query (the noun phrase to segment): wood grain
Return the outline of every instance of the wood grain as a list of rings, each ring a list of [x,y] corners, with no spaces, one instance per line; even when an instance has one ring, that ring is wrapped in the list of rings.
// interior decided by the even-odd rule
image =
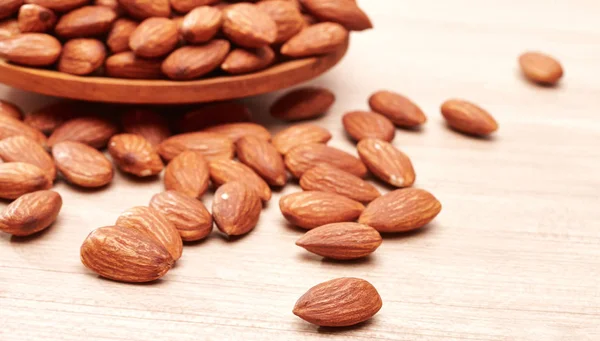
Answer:
[[[328,115],[316,122],[334,133],[330,144],[355,154],[353,143],[344,135],[340,117],[345,111],[367,109],[367,96],[384,87],[403,93],[420,105],[430,119],[421,132],[398,130],[394,143],[411,157],[417,174],[416,186],[430,190],[443,203],[443,211],[429,228],[413,234],[385,237],[382,245],[368,260],[350,263],[328,262],[293,245],[302,232],[287,226],[276,205],[280,196],[298,190],[293,184],[273,196],[255,230],[241,239],[227,242],[215,232],[204,242],[185,246],[181,260],[162,280],[150,285],[127,285],[100,279],[85,269],[79,261],[79,246],[93,228],[113,224],[119,214],[130,206],[147,205],[152,195],[164,189],[159,180],[137,182],[119,173],[110,187],[97,191],[79,191],[60,181],[56,187],[65,200],[58,222],[37,237],[21,239],[0,235],[0,339],[4,341],[41,340],[366,340],[600,341],[600,117],[598,113],[600,86],[600,27],[597,20],[600,4],[588,0],[475,2],[468,0],[378,1],[360,1],[377,28],[353,36],[352,47],[342,64],[311,84],[332,88],[338,99]],[[369,280],[382,295],[383,308],[372,320],[358,327],[338,330],[314,327],[291,314],[295,302],[310,286],[345,275]],[[489,141],[466,137],[447,129],[438,110],[443,100],[459,96],[477,103],[494,115],[501,128]],[[558,88],[540,88],[521,79],[517,59],[523,51],[537,48],[558,58],[565,66],[565,77]],[[286,125],[269,119],[267,109],[276,94],[247,99],[257,118],[274,133]],[[0,96],[32,109],[50,99],[2,87]],[[203,201],[210,207],[210,194]]]

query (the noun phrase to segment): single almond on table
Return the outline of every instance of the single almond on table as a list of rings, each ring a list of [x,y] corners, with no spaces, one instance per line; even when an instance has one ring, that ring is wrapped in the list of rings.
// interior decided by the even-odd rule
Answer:
[[[15,199],[24,194],[41,190],[45,190],[51,188],[52,184],[48,176],[43,170],[36,166],[29,163],[19,162],[8,162],[6,163],[0,163],[0,198],[5,199]]]
[[[242,182],[252,190],[254,190],[263,201],[269,201],[272,195],[271,190],[266,182],[249,167],[240,162],[227,159],[217,159],[209,162],[210,178],[217,187],[230,182],[238,181]]]
[[[151,17],[170,17],[171,11],[169,0],[119,0],[119,3],[128,14],[134,18],[139,19],[145,19]]]
[[[69,41],[64,45],[62,53],[58,63],[58,70],[62,72],[77,75],[87,75],[92,73],[103,65],[106,57],[106,51],[103,43],[99,40],[86,38],[81,38],[79,39],[73,39]]]
[[[116,19],[117,15],[115,11],[107,7],[101,6],[85,6],[74,10],[62,16],[56,25],[55,30],[56,34],[63,38],[89,37],[103,34],[108,32]]]
[[[262,207],[261,201],[255,190],[251,188],[241,181],[233,181],[220,186],[215,193],[212,205],[212,212],[214,220],[220,231],[230,236],[237,236],[245,234],[249,232],[257,225]]]
[[[179,33],[176,24],[168,18],[156,18],[149,18],[140,23],[130,36],[129,46],[134,53],[138,56],[146,58],[153,58],[162,56],[167,54],[174,50],[179,41]]]
[[[121,115],[121,125],[125,133],[141,135],[151,144],[155,147],[159,145],[159,144],[172,135],[169,128],[167,119],[163,116],[150,109],[130,109]]]
[[[201,6],[193,9],[185,16],[179,30],[186,41],[193,44],[202,43],[209,41],[217,34],[221,27],[223,22],[223,17],[221,11],[215,7],[205,6]]]
[[[181,153],[170,161],[166,168],[164,176],[164,182],[166,190],[173,190],[193,198],[200,198],[206,191],[208,187],[210,177],[209,166],[201,152],[190,150]]]
[[[286,171],[283,159],[274,146],[267,141],[254,135],[248,135],[238,140],[236,144],[237,155],[239,160],[251,168],[269,184],[275,186],[284,186],[287,181]]]
[[[247,122],[240,122],[236,123],[230,123],[217,125],[209,127],[202,131],[207,132],[217,133],[226,136],[230,139],[235,142],[241,138],[245,136],[254,136],[263,140],[268,141],[271,139],[271,135],[267,129],[263,126],[255,123]]]
[[[21,33],[17,19],[8,19],[0,21],[0,40],[1,40],[13,37],[17,35],[22,34]]]
[[[56,178],[56,168],[53,159],[44,148],[35,141],[28,137],[24,136],[14,136],[1,140],[0,141],[0,159],[6,162],[23,162],[32,164],[43,170],[51,182]]]
[[[544,85],[555,85],[563,77],[563,69],[560,63],[553,57],[540,52],[526,52],[519,57],[519,63],[522,71],[526,78],[533,82]]]
[[[110,50],[114,53],[124,52],[130,50],[129,43],[130,37],[136,29],[139,24],[135,21],[130,19],[124,18],[120,18],[115,21],[108,35],[106,42]]]
[[[87,4],[90,0],[25,0],[26,3],[32,4],[36,4],[55,11],[62,12],[67,12]]]
[[[443,103],[441,107],[442,114],[449,126],[458,131],[466,134],[478,136],[485,136],[494,132],[498,129],[498,125],[494,118],[484,109],[472,103],[458,99],[452,99]]]
[[[338,278],[317,285],[308,290],[296,303],[293,310],[293,313],[306,321],[319,326],[328,327],[341,327],[354,325],[366,321],[376,314],[382,308],[382,300],[379,294],[373,285],[364,280],[356,278]]]
[[[275,42],[278,32],[276,23],[267,13],[254,4],[248,3],[240,3],[228,6],[223,11],[223,25],[222,30],[226,37],[236,44],[248,48],[255,48],[269,45]]]
[[[0,100],[0,116],[5,116],[13,118],[19,120],[22,118],[23,114],[22,110],[15,104],[4,100]]]
[[[80,250],[80,257],[83,264],[88,268],[101,276],[114,280],[133,283],[153,281],[163,276],[169,271],[175,262],[165,247],[154,238],[147,234],[131,228],[118,226],[101,227],[93,231],[85,238]]]
[[[62,206],[62,198],[57,192],[46,190],[42,190],[22,195],[0,212],[0,231],[12,234],[18,236],[28,236],[43,230],[50,226],[56,219]]]
[[[203,6],[212,5],[220,2],[222,0],[170,0],[171,6],[177,11],[181,13],[187,13],[198,7]]]
[[[18,17],[19,30],[24,33],[27,32],[37,32],[42,33],[48,31],[53,28],[57,20],[55,13],[51,10],[41,6],[33,4],[26,4],[20,7]]]
[[[159,59],[146,59],[137,57],[134,53],[130,51],[118,53],[107,58],[105,65],[105,70],[108,76],[118,78],[141,79],[156,79],[163,78],[163,74],[161,69],[163,60]]]
[[[408,187],[413,186],[416,176],[412,163],[409,157],[389,143],[379,139],[369,138],[361,140],[358,144],[357,149],[360,157],[371,173],[383,181],[395,187]]]
[[[300,179],[300,185],[304,191],[319,191],[335,193],[360,202],[369,202],[382,195],[373,185],[358,177],[341,169],[325,164],[320,164],[304,172]]]
[[[180,80],[189,80],[198,78],[218,68],[226,57],[230,49],[230,44],[227,40],[215,39],[203,45],[195,46],[185,46],[178,49],[171,53],[164,61],[161,68],[163,73],[171,79]]]
[[[266,13],[275,21],[277,29],[277,35],[274,43],[281,43],[285,42],[300,31],[304,26],[304,20],[300,11],[296,4],[290,1],[276,0],[264,1],[257,3],[258,8]]]
[[[54,130],[47,143],[51,146],[63,141],[74,141],[84,143],[99,149],[106,146],[110,138],[118,132],[118,127],[108,119],[95,116],[89,116],[85,117],[78,117],[67,121]]]
[[[272,143],[279,153],[283,155],[287,154],[290,150],[299,145],[303,144],[320,143],[325,144],[331,139],[332,135],[327,129],[311,124],[298,124],[287,128],[274,135],[272,139]]]
[[[262,47],[250,50],[240,48],[232,50],[221,65],[221,69],[231,74],[239,74],[248,73],[261,70],[271,65],[276,60],[275,52],[268,46]]]
[[[417,229],[427,224],[437,216],[441,210],[441,203],[430,193],[421,189],[409,188],[392,191],[375,200],[369,204],[359,218],[359,223],[365,224],[370,226],[381,232],[404,232]]]
[[[42,33],[23,33],[9,38],[0,40],[0,56],[13,63],[30,66],[48,66],[54,64],[61,54],[62,48],[61,44],[57,39],[50,35]]]
[[[82,187],[91,188],[101,187],[112,181],[113,173],[112,163],[99,151],[83,143],[72,141],[63,141],[54,145],[52,149],[52,153],[56,165],[58,169],[69,182]]]
[[[354,140],[359,141],[366,138],[376,138],[390,142],[394,139],[395,133],[395,128],[392,122],[384,116],[376,113],[361,111],[353,111],[344,115],[342,119],[343,124],[346,131]]]
[[[327,21],[336,22],[344,26],[349,30],[360,31],[372,28],[373,26],[369,18],[358,6],[355,1],[349,0],[301,0],[302,5],[313,15],[322,21]]]
[[[335,101],[335,96],[329,89],[314,87],[306,87],[290,91],[278,99],[271,107],[270,111],[272,116],[287,121],[292,121],[308,119],[313,119],[326,113]]]
[[[287,168],[295,177],[300,178],[304,172],[317,165],[323,163],[342,169],[361,178],[365,177],[367,173],[367,169],[361,160],[341,150],[319,143],[305,144],[296,147],[289,151],[285,156],[284,161]]]
[[[12,117],[0,115],[0,140],[10,137],[15,136],[24,136],[28,137],[32,139],[41,145],[45,146],[47,142],[47,138],[44,134],[21,121]]]
[[[166,191],[153,196],[150,202],[150,207],[162,213],[177,229],[183,241],[195,241],[203,239],[209,235],[213,227],[213,222],[212,215],[200,201],[175,191]]]
[[[377,92],[370,96],[369,101],[369,105],[374,112],[384,115],[396,125],[402,127],[411,128],[416,127],[425,123],[427,118],[421,109],[409,99],[397,93],[383,90]]]
[[[279,204],[281,212],[288,221],[297,226],[307,229],[312,229],[324,225],[334,223],[355,221],[361,214],[365,208],[361,203],[345,197],[338,194],[318,191],[305,191],[290,194],[281,197]]]
[[[85,104],[86,103],[65,100],[47,105],[46,105],[27,114],[24,119],[24,123],[46,134],[50,134],[59,126],[66,121],[77,116],[90,114],[90,107]]]
[[[19,9],[19,7],[23,4],[23,0],[4,0],[0,5],[0,19],[6,18],[11,16],[16,13]]]
[[[112,136],[108,144],[108,150],[115,163],[122,171],[141,177],[153,176],[160,173],[164,167],[160,156],[156,153],[152,144],[140,135],[132,134],[120,134]]]
[[[169,161],[181,153],[188,150],[200,151],[207,161],[219,159],[233,159],[235,148],[233,141],[226,136],[221,134],[206,132],[195,132],[190,133],[175,135],[165,140],[158,146],[157,150],[163,159]]]
[[[240,103],[232,101],[226,101],[222,102],[215,102],[201,105],[188,111],[177,121],[176,125],[178,130],[183,133],[202,130],[208,127],[223,124],[241,122],[247,122],[251,120],[252,115],[248,107]]]
[[[302,247],[311,252],[324,257],[339,260],[350,260],[365,257],[372,253],[379,247],[382,242],[381,235],[373,228],[369,226],[361,224],[348,222],[336,223],[321,226],[309,231],[296,241],[296,245]]]
[[[327,54],[334,52],[346,44],[348,40],[349,32],[344,27],[339,24],[331,22],[325,22],[312,25],[305,28],[286,42],[281,49],[281,53],[287,56],[299,58]]]

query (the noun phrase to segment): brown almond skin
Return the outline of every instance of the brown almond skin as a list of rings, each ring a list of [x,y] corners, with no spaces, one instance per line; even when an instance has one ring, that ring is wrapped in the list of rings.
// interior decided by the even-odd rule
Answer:
[[[62,48],[61,44],[57,39],[50,35],[42,33],[23,33],[12,37],[0,40],[0,56],[13,63],[29,66],[48,66],[54,64],[61,54]]]
[[[383,233],[406,232],[420,228],[432,221],[439,213],[442,207],[440,202],[430,193],[424,190],[415,188],[407,188],[393,191],[386,194],[375,200],[369,204],[359,218],[358,222],[362,224],[368,225]]]
[[[178,231],[172,223],[160,212],[152,208],[144,206],[138,206],[129,209],[121,214],[117,220],[115,225],[134,229],[147,234],[163,245],[168,251],[175,262],[181,257],[183,248],[182,241]]]
[[[32,4],[36,4],[55,11],[62,12],[67,12],[77,8],[83,6],[89,2],[89,0],[25,0],[25,3]]]
[[[285,42],[302,30],[304,26],[304,20],[300,11],[296,4],[290,1],[276,0],[264,1],[257,3],[258,8],[266,13],[275,21],[277,28],[277,36],[274,43],[281,43]]]
[[[284,161],[287,168],[296,178],[300,178],[304,172],[317,165],[323,163],[342,169],[361,178],[365,177],[367,173],[367,169],[363,163],[358,158],[343,151],[323,144],[315,143],[301,145],[294,148],[285,155]]]
[[[334,193],[315,191],[305,191],[282,196],[279,203],[281,212],[290,223],[305,229],[312,229],[324,225],[334,223],[355,221],[361,214],[365,208],[361,203]]]
[[[0,21],[0,40],[1,40],[13,37],[17,35],[21,34],[18,23],[17,19],[8,19]]]
[[[183,241],[196,241],[206,238],[211,232],[213,228],[213,222],[212,215],[208,211],[202,202],[178,192],[174,191],[166,191],[153,196],[150,202],[150,207],[162,213],[177,229]]]
[[[4,100],[0,100],[0,116],[4,116],[13,118],[19,120],[23,117],[23,111],[15,104]]]
[[[334,52],[344,46],[348,42],[349,33],[344,27],[336,23],[329,22],[325,22],[312,25],[305,28],[286,42],[281,49],[281,53],[286,56],[298,58],[322,55]]]
[[[181,24],[180,31],[184,39],[188,42],[193,44],[204,43],[211,40],[215,36],[222,26],[223,18],[221,11],[216,8],[208,6],[202,6],[193,9],[185,16]]]
[[[47,139],[45,135],[39,131],[33,128],[21,121],[12,117],[0,115],[0,140],[10,137],[15,136],[24,136],[28,137],[32,139],[44,147],[47,143]]]
[[[118,132],[118,128],[115,124],[108,120],[100,117],[90,116],[86,117],[75,118],[65,122],[56,129],[54,131],[48,140],[48,144],[51,146],[63,141],[74,141],[84,143],[99,149],[106,146],[110,138]]]
[[[397,93],[385,90],[381,90],[370,96],[369,103],[371,110],[384,116],[391,120],[394,124],[400,127],[411,128],[417,127],[423,124],[427,121],[427,118],[421,109],[413,102],[409,99]]]
[[[237,123],[231,123],[212,126],[203,130],[205,132],[209,132],[221,134],[228,137],[230,139],[235,142],[241,138],[245,136],[254,136],[263,140],[268,141],[271,139],[271,135],[267,129],[263,126],[255,123],[245,122],[239,122]]]
[[[226,101],[222,102],[218,102],[203,104],[187,112],[180,118],[176,124],[178,131],[184,133],[202,130],[208,127],[222,124],[242,122],[247,122],[251,120],[252,114],[247,106],[241,103],[230,101]]]
[[[261,201],[256,192],[247,186],[242,182],[234,181],[220,186],[215,193],[212,205],[212,212],[214,220],[220,231],[230,236],[237,236],[245,234],[251,231],[257,225],[262,207]]]
[[[381,235],[372,227],[357,223],[345,222],[325,225],[316,228],[309,231],[296,241],[296,245],[302,247],[311,252],[324,257],[339,260],[351,260],[365,257],[371,254],[379,247],[382,242]]]
[[[325,164],[320,164],[304,172],[300,179],[300,185],[303,190],[308,191],[319,191],[335,193],[360,202],[369,202],[382,195],[373,185],[358,177],[341,169]]]
[[[57,168],[70,183],[83,187],[92,188],[102,187],[111,182],[114,174],[111,162],[99,151],[83,143],[72,141],[63,141],[54,145],[52,149],[52,153]]]
[[[171,6],[177,11],[181,13],[187,13],[198,7],[203,6],[212,5],[217,3],[221,0],[170,0]]]
[[[369,138],[360,141],[357,146],[358,153],[361,159],[367,167],[376,177],[389,184],[396,187],[410,187],[415,183],[416,175],[412,163],[409,157],[389,143],[379,139]]]
[[[20,6],[23,4],[23,0],[4,0],[0,5],[0,19],[6,18],[11,16],[18,11]]]
[[[116,78],[139,79],[159,79],[164,77],[161,69],[163,61],[160,59],[147,59],[136,57],[134,53],[130,51],[115,54],[107,58],[105,65],[105,71],[108,76]]]
[[[324,88],[310,87],[306,87],[297,89],[287,93],[278,99],[271,107],[270,111],[272,116],[287,121],[293,121],[311,119],[321,116],[328,111],[335,101],[335,95],[329,90]]]
[[[103,43],[95,39],[85,39],[81,38],[68,41],[64,46],[58,65],[58,70],[62,72],[77,75],[87,75],[92,73],[102,66],[106,58],[106,50]]]
[[[469,135],[480,136],[487,136],[494,132],[498,129],[498,125],[494,118],[486,111],[482,108],[472,103],[458,99],[452,99],[442,103],[441,110],[443,116],[450,127],[458,131]]]
[[[134,53],[138,56],[146,58],[154,58],[166,55],[174,50],[179,41],[179,34],[177,26],[174,22],[167,18],[148,18],[139,24],[130,37],[129,46]]]
[[[298,124],[287,128],[274,135],[272,139],[272,143],[279,152],[280,154],[285,155],[293,148],[303,144],[320,143],[325,144],[331,139],[332,135],[327,129],[311,124]]]
[[[114,53],[118,53],[128,51],[130,50],[129,45],[129,41],[132,34],[136,29],[138,25],[136,21],[130,19],[124,18],[120,18],[115,21],[108,35],[106,43],[110,50]]]
[[[163,245],[147,234],[134,229],[118,226],[101,227],[91,232],[84,241],[80,250],[80,257],[83,264],[88,268],[101,276],[117,281],[137,283],[153,281],[165,275],[175,262]]]
[[[108,150],[115,164],[124,172],[140,177],[145,177],[157,175],[163,170],[164,166],[160,157],[155,151],[151,143],[146,140],[143,136],[132,134],[120,134],[112,136],[108,144]]]
[[[247,48],[256,48],[269,45],[275,42],[278,32],[276,23],[267,13],[259,9],[256,5],[248,3],[240,3],[225,7],[223,11],[223,25],[222,30],[226,37],[234,43]]]
[[[66,121],[75,117],[85,115],[90,113],[90,107],[85,103],[66,100],[46,105],[27,114],[24,119],[24,123],[46,134],[51,134],[55,129]]]
[[[119,3],[128,14],[134,18],[139,19],[145,19],[151,17],[170,17],[171,13],[171,9],[169,4],[169,0],[119,0]]]
[[[43,190],[51,188],[52,184],[45,172],[38,167],[29,163],[19,162],[8,162],[6,163],[0,163],[0,198],[5,199],[15,199],[27,193]]]
[[[221,65],[221,69],[231,74],[241,74],[253,72],[261,70],[271,65],[276,59],[275,53],[268,45],[263,47],[250,50],[238,48],[231,51]]]
[[[284,186],[287,181],[286,169],[282,158],[273,145],[257,136],[250,135],[241,138],[237,141],[236,146],[237,155],[239,160],[251,168],[269,184],[275,186]]]
[[[19,10],[18,18],[19,30],[24,33],[29,32],[36,32],[43,33],[53,28],[57,20],[55,13],[51,10],[41,6],[33,4],[24,4]]]
[[[343,0],[301,0],[302,5],[305,7],[307,11],[322,21],[336,22],[344,26],[349,30],[360,31],[373,28],[371,21],[367,15],[359,8],[355,1]]]
[[[0,159],[6,162],[23,162],[32,164],[43,170],[51,182],[56,178],[56,168],[53,160],[46,150],[34,140],[25,136],[14,136],[1,140],[0,141]]]
[[[200,198],[207,190],[209,183],[210,175],[208,163],[203,156],[201,152],[190,150],[181,153],[170,161],[165,171],[164,177],[165,189],[172,190],[193,198]]]
[[[0,230],[7,233],[17,236],[28,236],[34,234],[43,230],[50,226],[56,219],[62,206],[62,198],[57,192],[46,190],[24,194],[7,206],[4,210],[0,212]]]
[[[296,303],[293,310],[293,313],[306,321],[319,326],[328,327],[340,327],[356,325],[369,319],[377,313],[382,308],[382,300],[379,294],[372,284],[364,280],[356,278],[338,278],[317,285],[308,290]]]
[[[395,138],[395,128],[392,122],[384,116],[379,114],[363,111],[354,111],[345,114],[342,119],[343,124],[346,131],[356,142],[366,138],[376,138],[390,142]]]
[[[156,147],[164,140],[171,136],[171,131],[170,131],[167,119],[163,116],[149,109],[130,109],[121,115],[121,125],[124,132],[131,134],[136,134],[144,137],[152,146]]]
[[[213,40],[203,45],[197,46],[185,46],[178,49],[171,53],[163,62],[161,68],[162,72],[169,78],[177,80],[189,80],[198,78],[218,68],[229,52],[230,48],[230,43],[225,40]]]
[[[118,15],[122,15],[123,10],[120,6],[118,0],[94,0],[94,5],[107,7],[113,9]]]
[[[526,52],[519,57],[519,63],[524,76],[531,81],[538,84],[551,86],[557,84],[564,74],[561,64],[553,57],[540,52]]]
[[[242,182],[251,189],[255,191],[262,200],[266,201],[270,200],[272,193],[267,183],[249,167],[240,162],[226,159],[220,159],[209,162],[210,178],[217,187],[227,183],[237,181]]]
[[[62,16],[56,25],[55,31],[58,36],[65,38],[89,37],[103,34],[108,32],[117,17],[115,11],[107,7],[101,6],[85,6],[74,10]]]
[[[193,150],[201,152],[207,161],[222,159],[232,159],[234,155],[235,149],[234,143],[228,137],[221,134],[206,132],[197,132],[175,135],[165,140],[158,146],[157,150],[163,159],[169,161],[181,153],[186,150]]]

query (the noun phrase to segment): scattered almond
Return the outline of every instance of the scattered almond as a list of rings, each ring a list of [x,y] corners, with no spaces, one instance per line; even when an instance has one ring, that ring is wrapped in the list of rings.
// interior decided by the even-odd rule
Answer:
[[[274,20],[264,11],[260,9],[255,5],[250,3],[240,3],[228,6],[223,11],[223,24],[222,31],[232,42],[241,46],[249,48],[255,48],[269,45],[275,42],[278,32],[277,26]]]
[[[5,116],[13,118],[19,120],[22,118],[23,114],[22,110],[15,104],[4,100],[0,100],[0,116]]]
[[[299,58],[326,54],[334,52],[346,44],[348,40],[349,32],[344,27],[339,24],[330,22],[325,22],[312,25],[305,28],[285,43],[281,49],[281,53],[287,56]]]
[[[89,114],[89,107],[80,102],[68,101],[61,101],[47,105],[27,114],[24,119],[25,123],[33,128],[38,130],[46,134],[50,134],[59,126],[66,121],[77,116]]]
[[[163,141],[168,138],[171,134],[167,121],[164,116],[159,114],[152,110],[148,109],[130,109],[121,115],[121,123],[124,133],[136,134],[144,137],[149,143],[155,147],[159,145]]]
[[[328,111],[335,101],[335,95],[329,89],[313,87],[307,87],[294,90],[285,94],[276,101],[271,107],[271,115],[277,118],[287,121],[292,121],[308,119],[312,119],[322,115]]]
[[[254,136],[263,140],[268,141],[271,139],[271,135],[267,129],[261,125],[255,123],[245,122],[240,122],[238,123],[230,123],[212,126],[207,128],[202,131],[206,132],[217,133],[226,136],[231,140],[235,142],[241,138],[245,136]]]
[[[116,165],[124,172],[132,174],[141,177],[153,176],[160,173],[164,167],[159,155],[154,151],[154,147],[143,136],[134,134],[119,134],[113,136],[108,143],[108,150]]]
[[[208,187],[210,174],[208,164],[203,156],[201,152],[189,150],[181,153],[171,160],[165,170],[164,178],[165,188],[168,190],[173,190],[193,198],[200,198],[206,191]]]
[[[162,67],[162,60],[158,59],[147,59],[136,57],[134,53],[130,51],[115,54],[107,58],[105,65],[105,70],[108,76],[119,78],[144,79],[156,79],[163,78],[161,67]]]
[[[135,18],[139,19],[143,19],[151,17],[170,17],[171,13],[170,5],[168,0],[119,0],[119,3],[128,14]]]
[[[78,117],[67,121],[54,130],[54,131],[48,140],[48,145],[53,146],[59,142],[66,141],[74,141],[84,143],[98,149],[106,146],[110,138],[118,132],[117,126],[109,120],[95,116],[88,116],[86,117]]]
[[[18,64],[32,66],[48,66],[52,64],[59,58],[62,48],[60,42],[52,36],[42,33],[23,33],[9,38],[0,40],[0,56],[11,62]]]
[[[396,125],[402,127],[411,128],[419,126],[426,122],[427,118],[421,109],[409,99],[397,93],[389,91],[378,91],[369,98],[369,104],[372,110],[387,117],[389,119]]]
[[[49,189],[52,185],[49,178],[43,170],[36,166],[29,163],[19,162],[8,162],[6,163],[0,163],[0,198],[5,199],[15,199],[26,193]]]
[[[163,141],[158,147],[158,152],[165,160],[169,161],[184,151],[189,150],[200,151],[207,161],[219,159],[232,159],[235,151],[235,147],[233,142],[228,137],[221,134],[206,132],[197,132],[175,135]]]
[[[365,208],[361,203],[337,194],[333,193],[314,191],[305,191],[282,196],[279,203],[281,211],[285,218],[291,223],[297,226],[307,229],[311,229],[320,226],[333,223],[355,221],[361,214]]]
[[[209,162],[210,175],[211,179],[216,186],[220,186],[227,183],[237,181],[242,182],[251,189],[255,191],[260,198],[264,201],[270,200],[272,194],[270,189],[266,182],[249,167],[237,161],[225,159],[217,159]]]
[[[358,177],[341,169],[325,164],[320,164],[304,172],[300,179],[300,185],[304,191],[319,191],[335,193],[360,202],[369,202],[375,199],[381,195],[377,189],[373,185]]]
[[[236,144],[237,155],[239,160],[251,168],[269,184],[276,186],[284,186],[287,181],[286,171],[283,159],[274,146],[267,141],[254,135],[248,135],[239,139]]]
[[[56,23],[57,18],[53,11],[41,6],[33,4],[26,4],[20,7],[18,15],[19,32],[37,32],[41,33],[46,32],[53,28]]]
[[[544,85],[555,85],[563,77],[563,69],[560,63],[554,57],[538,52],[526,52],[519,57],[519,63],[523,73],[530,81]]]
[[[87,75],[92,73],[103,65],[106,57],[106,51],[103,43],[95,39],[72,39],[65,44],[58,65],[58,70],[62,72],[77,75]]]
[[[296,241],[296,245],[302,247],[311,252],[324,257],[339,260],[347,260],[356,259],[368,256],[378,248],[383,241],[380,235],[374,228],[362,224],[345,222],[325,225],[316,228],[309,231],[302,237]]]
[[[369,170],[376,176],[383,181],[395,187],[409,187],[413,185],[416,177],[412,163],[409,157],[389,143],[379,139],[369,138],[361,140],[358,144],[357,149],[360,157]]]
[[[129,46],[134,53],[138,56],[146,58],[153,58],[162,56],[167,54],[174,50],[179,40],[179,33],[176,24],[167,18],[155,18],[149,18],[140,23],[130,35]]]
[[[24,136],[28,137],[32,139],[41,145],[45,147],[47,141],[46,136],[39,131],[33,128],[19,120],[8,116],[0,115],[0,140],[13,136]]]
[[[51,182],[56,178],[56,168],[54,162],[51,157],[42,146],[40,146],[37,142],[26,136],[14,136],[1,140],[0,141],[0,159],[6,162],[23,162],[35,165],[41,169],[47,176]]]
[[[264,69],[273,63],[276,57],[274,51],[268,46],[257,48],[252,50],[239,48],[232,50],[221,65],[221,68],[225,71],[231,74],[240,74],[253,72]]]
[[[171,6],[177,11],[181,13],[187,13],[198,7],[203,6],[215,4],[220,2],[222,0],[170,0]]]
[[[251,120],[252,115],[248,107],[240,103],[231,101],[225,101],[223,102],[218,102],[203,104],[198,107],[192,109],[184,114],[179,120],[176,125],[178,130],[181,132],[189,132],[201,130],[211,126],[230,123],[242,122],[246,122]]]
[[[111,162],[99,151],[83,143],[71,141],[63,141],[54,145],[52,149],[52,153],[57,168],[69,182],[82,187],[92,188],[104,186],[113,180],[113,170]]]
[[[129,51],[129,43],[130,37],[137,27],[138,23],[130,19],[124,18],[120,18],[115,21],[108,35],[106,43],[110,50],[114,53]]]
[[[6,232],[16,236],[28,236],[43,230],[50,226],[56,219],[62,206],[62,199],[60,195],[54,191],[44,190],[28,193],[21,196],[6,207],[0,214],[0,231]]]
[[[363,163],[357,158],[343,151],[323,144],[314,143],[312,144],[304,144],[296,147],[289,151],[285,156],[284,161],[287,168],[295,177],[300,178],[304,172],[317,165],[323,163],[342,169],[361,178],[365,177],[367,173],[367,169]]]
[[[376,138],[390,142],[394,139],[395,133],[395,128],[392,122],[384,116],[379,114],[363,111],[353,111],[344,115],[342,121],[346,131],[354,140],[359,141],[366,138]]]
[[[223,19],[221,11],[215,7],[205,6],[201,6],[193,9],[185,16],[181,24],[180,31],[184,39],[188,42],[193,44],[202,43],[209,41],[217,34],[222,25]]]
[[[230,43],[225,40],[213,40],[203,45],[197,46],[185,46],[176,50],[167,57],[162,64],[162,72],[170,78],[177,80],[188,80],[200,77],[216,69],[223,61],[226,57],[230,49]]]
[[[88,0],[25,0],[26,3],[32,4],[36,4],[55,11],[62,12],[67,12],[84,5],[90,1]]]
[[[277,35],[274,43],[281,43],[285,42],[300,31],[304,26],[304,20],[296,4],[290,1],[276,0],[264,1],[258,3],[257,7],[266,13],[275,21],[277,29]]]
[[[84,6],[69,12],[61,17],[55,27],[55,31],[58,36],[65,38],[90,37],[107,33],[110,29],[117,16],[114,10],[103,6]]]
[[[249,232],[257,225],[262,207],[260,199],[255,191],[242,182],[234,181],[223,185],[216,190],[212,205],[212,211],[214,220],[220,230],[229,236],[236,236],[245,234]]]
[[[449,126],[458,131],[466,134],[478,136],[485,136],[494,132],[498,129],[498,125],[494,118],[486,111],[480,107],[472,103],[462,100],[456,99],[452,99],[443,103],[441,107],[441,112]]]
[[[358,6],[355,1],[349,0],[301,0],[302,5],[313,15],[322,21],[327,21],[336,22],[344,26],[349,30],[361,31],[372,28],[373,26],[369,18]]]
[[[326,143],[331,139],[332,135],[327,129],[311,124],[299,124],[287,128],[274,135],[272,139],[272,143],[277,150],[283,155],[287,154],[290,150],[299,145],[315,143]]]

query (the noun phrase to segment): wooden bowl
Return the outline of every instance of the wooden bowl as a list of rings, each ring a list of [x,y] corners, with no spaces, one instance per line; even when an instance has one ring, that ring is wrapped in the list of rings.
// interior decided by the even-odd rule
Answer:
[[[265,70],[250,74],[234,76],[221,76],[213,78],[189,81],[151,80],[134,80],[98,77],[85,77],[70,75],[56,71],[17,66],[0,59],[0,83],[32,92],[59,97],[90,101],[118,103],[155,104],[172,104],[197,103],[247,97],[277,90],[298,84],[319,76],[339,62],[346,53],[348,46],[347,44],[335,52],[321,57],[293,60],[277,64]]]

